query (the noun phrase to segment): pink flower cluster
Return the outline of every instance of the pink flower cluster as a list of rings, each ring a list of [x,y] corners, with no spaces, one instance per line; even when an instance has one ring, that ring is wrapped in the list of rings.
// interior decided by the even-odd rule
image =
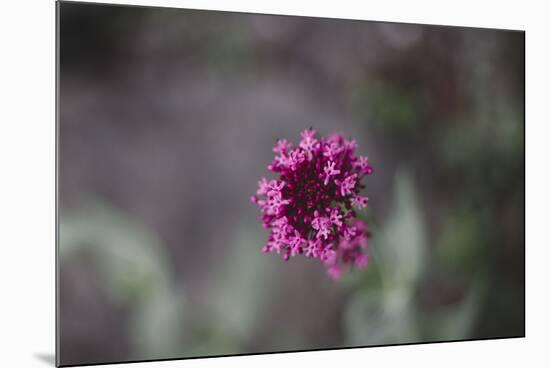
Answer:
[[[268,239],[263,248],[263,252],[276,252],[285,260],[300,254],[320,260],[325,264],[331,277],[336,279],[340,277],[345,266],[365,267],[368,263],[367,244],[367,224],[358,218],[354,208],[365,208],[369,197],[359,195],[364,186],[360,180],[374,172],[366,157],[354,155],[357,145],[354,140],[347,140],[339,134],[333,134],[325,138],[316,136],[316,131],[311,128],[300,133],[302,138],[297,147],[293,147],[286,139],[278,140],[273,150],[277,154],[267,169],[279,175],[278,179],[269,180],[263,177],[259,182],[256,194],[251,197],[252,202],[258,205],[262,211],[261,221],[266,229],[271,230]]]

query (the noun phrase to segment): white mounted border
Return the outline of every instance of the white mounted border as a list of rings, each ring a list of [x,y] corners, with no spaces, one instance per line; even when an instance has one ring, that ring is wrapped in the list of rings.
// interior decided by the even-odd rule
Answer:
[[[134,364],[124,365],[130,367],[287,367],[291,366],[334,367],[512,367],[547,366],[550,361],[548,354],[550,330],[549,316],[550,244],[548,231],[550,179],[548,160],[550,156],[549,100],[550,36],[548,21],[550,14],[543,2],[507,2],[503,0],[451,1],[322,1],[284,0],[271,1],[227,0],[149,1],[106,1],[102,2],[276,14],[315,16],[325,17],[526,30],[526,249],[527,301],[526,338],[328,351],[309,353],[278,354]],[[0,280],[2,299],[0,306],[0,365],[6,367],[51,367],[52,363],[44,362],[54,353],[54,211],[55,207],[54,194],[54,82],[55,8],[53,0],[12,0],[3,3],[0,23],[1,77],[2,102],[0,110],[2,131],[0,146],[1,169],[0,234],[1,257]]]

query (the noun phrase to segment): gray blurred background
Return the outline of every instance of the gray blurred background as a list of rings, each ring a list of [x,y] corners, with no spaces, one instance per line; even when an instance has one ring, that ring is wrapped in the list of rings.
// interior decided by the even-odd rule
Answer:
[[[62,364],[89,363],[501,337],[524,336],[524,34],[519,32],[221,12],[86,4],[60,2],[59,143],[60,267],[59,279],[60,355]],[[336,131],[359,141],[359,154],[368,155],[376,173],[366,179],[369,207],[360,215],[371,223],[371,264],[366,270],[349,272],[340,282],[330,280],[321,263],[299,256],[286,263],[275,255],[260,252],[267,235],[258,222],[259,211],[249,200],[272,157],[271,148],[278,137],[297,142],[300,131],[311,126],[323,135]]]

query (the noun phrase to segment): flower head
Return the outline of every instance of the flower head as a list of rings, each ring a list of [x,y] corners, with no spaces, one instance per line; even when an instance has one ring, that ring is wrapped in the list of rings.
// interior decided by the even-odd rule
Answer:
[[[276,154],[268,169],[279,176],[276,180],[261,179],[258,183],[258,188],[251,200],[260,207],[262,213],[261,220],[264,227],[270,232],[262,251],[278,253],[285,261],[300,254],[319,259],[327,268],[328,274],[333,278],[339,278],[346,266],[361,268],[368,264],[368,256],[366,251],[367,239],[367,224],[356,217],[356,208],[363,208],[367,205],[368,197],[359,195],[364,186],[360,181],[367,175],[371,175],[373,171],[365,156],[355,156],[356,141],[344,139],[340,134],[332,134],[326,137],[318,137],[315,130],[308,129],[301,132],[301,140],[295,148],[285,139],[278,140],[273,150]]]

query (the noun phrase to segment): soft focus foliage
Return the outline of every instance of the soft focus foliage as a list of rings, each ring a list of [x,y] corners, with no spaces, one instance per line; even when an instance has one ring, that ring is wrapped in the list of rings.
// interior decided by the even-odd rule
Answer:
[[[82,213],[67,213],[61,218],[60,261],[67,266],[61,280],[62,287],[78,281],[71,279],[70,264],[68,260],[85,260],[84,266],[94,279],[90,280],[113,308],[117,308],[128,305],[133,307],[126,311],[130,319],[128,328],[133,343],[144,357],[153,354],[161,353],[168,356],[177,356],[182,342],[181,338],[183,325],[180,321],[185,312],[185,296],[184,289],[180,287],[176,290],[166,272],[168,266],[159,241],[141,226],[96,198],[90,198],[81,207],[86,211]],[[93,321],[82,317],[82,313],[93,313],[98,311],[82,305],[76,316],[62,307],[63,323],[78,323],[91,334],[100,326],[92,326]],[[89,293],[90,284],[82,283],[75,286],[80,293]]]

